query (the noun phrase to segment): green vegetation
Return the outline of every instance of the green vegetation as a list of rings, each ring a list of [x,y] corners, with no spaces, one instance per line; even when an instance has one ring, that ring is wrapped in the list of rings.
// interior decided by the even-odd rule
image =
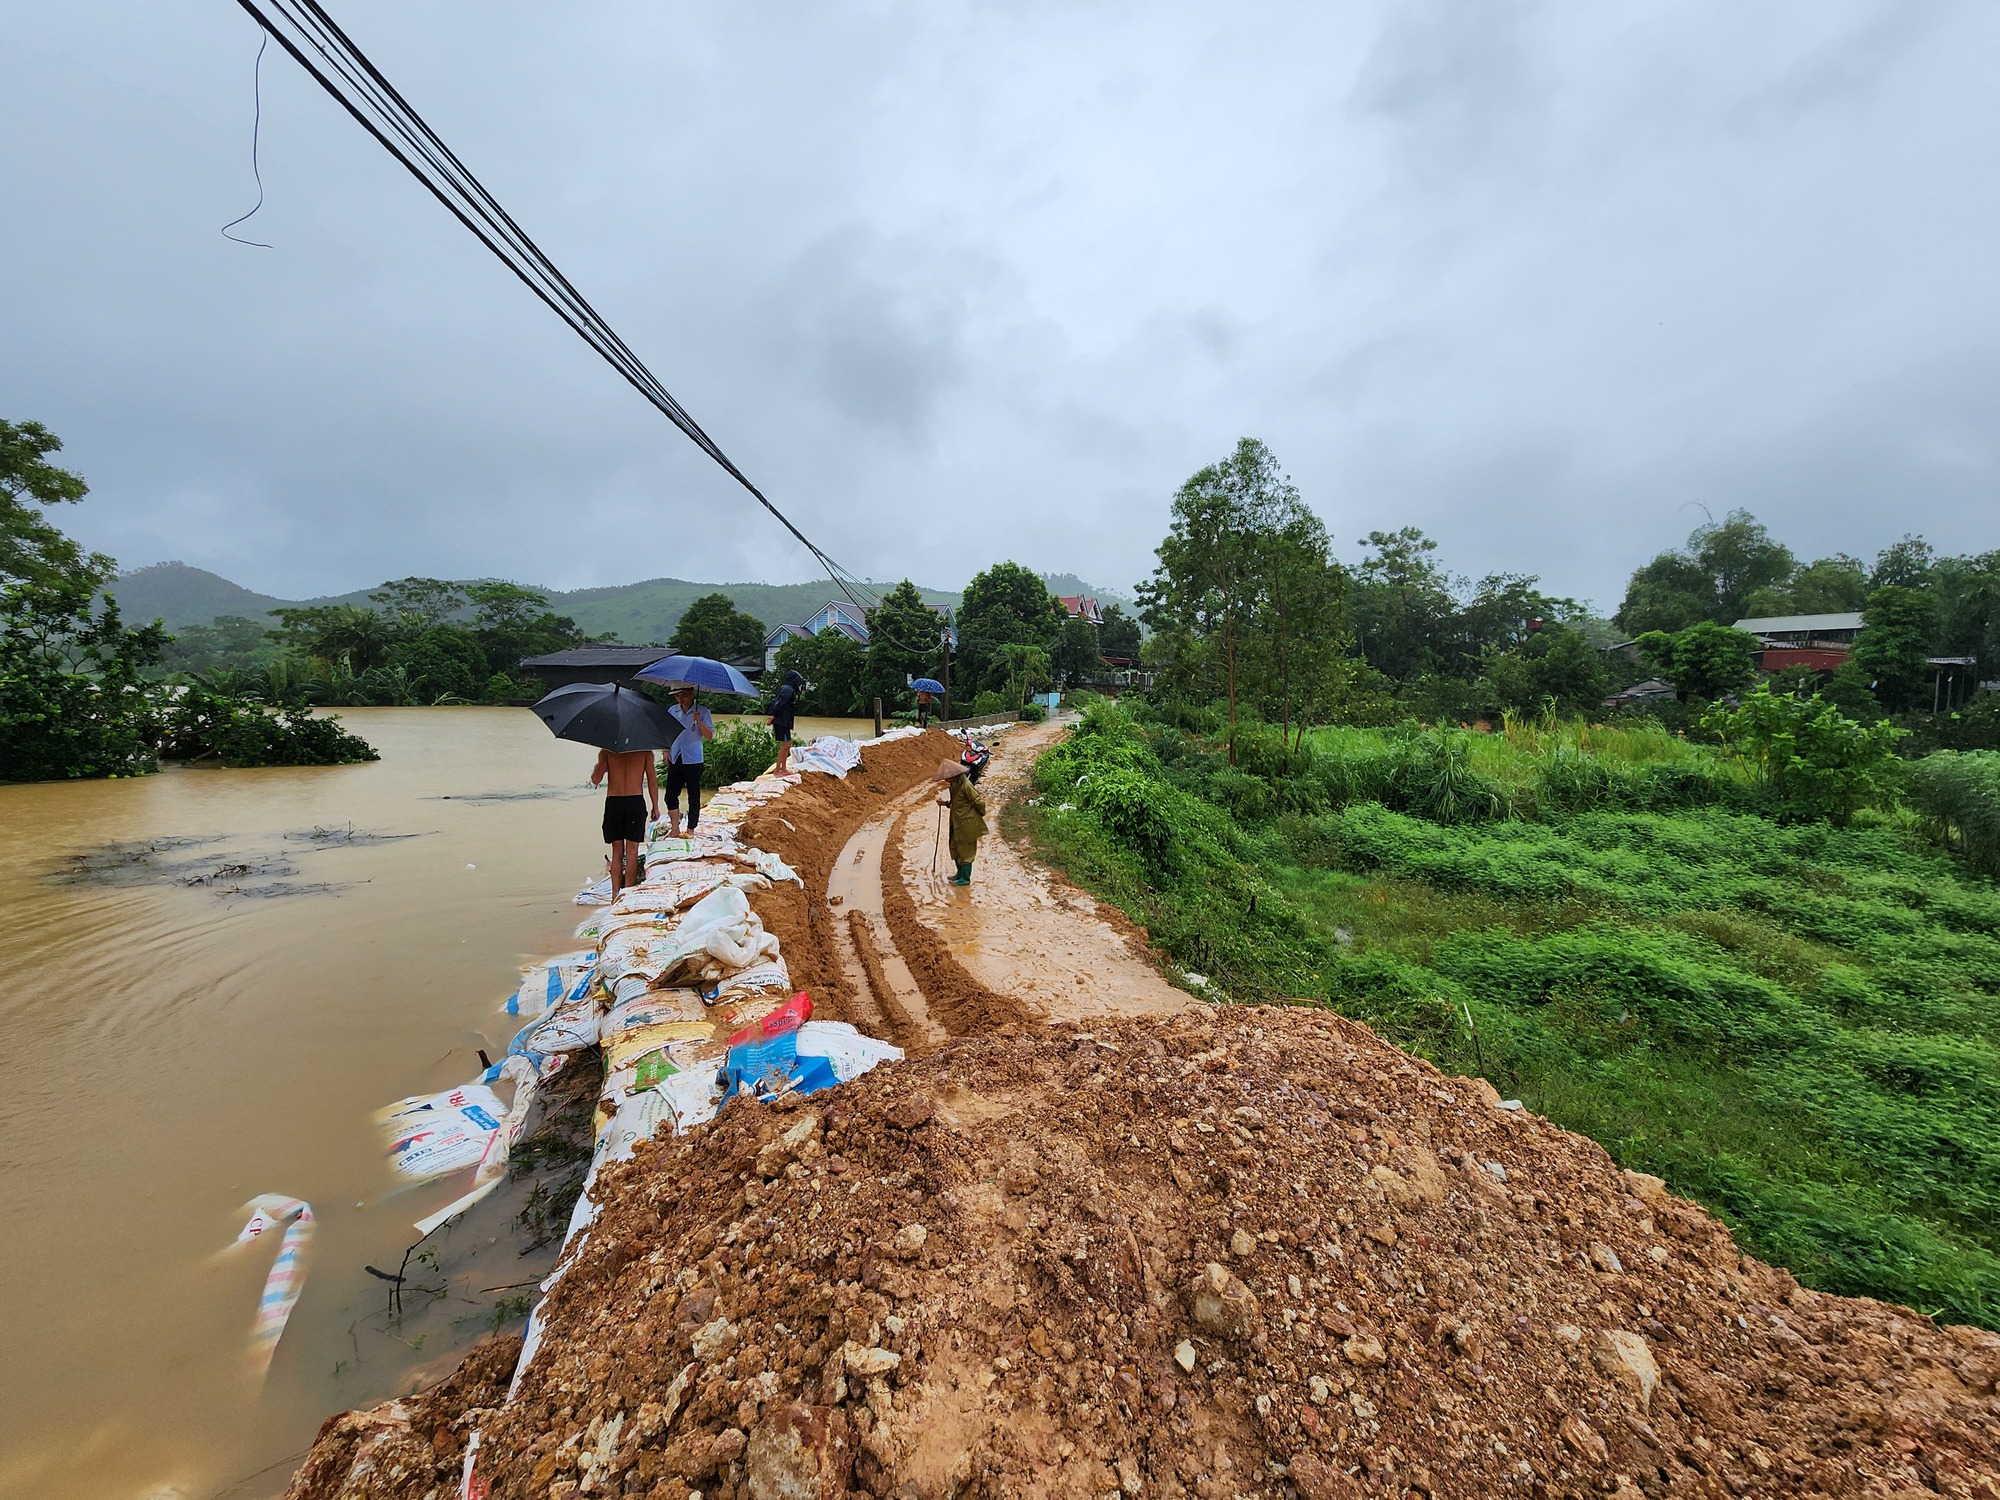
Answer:
[[[1230,766],[1216,709],[1154,709],[1145,723],[1100,702],[1073,736],[1041,757],[1033,827],[1051,860],[1144,923],[1163,952],[1233,999],[1329,1003],[1451,1070],[1476,1073],[1725,1215],[1748,1247],[1823,1289],[1888,1297],[1952,1319],[2000,1326],[2000,894],[1878,812],[1871,827],[1777,821],[1787,799],[1750,763],[1664,733],[1543,725],[1492,735],[1404,728],[1319,730],[1289,753],[1277,727],[1241,722]]]
[[[750,657],[762,658],[766,628],[763,621],[738,609],[725,593],[711,593],[693,601],[678,622],[669,641],[672,650],[679,653],[731,662]]]
[[[0,782],[134,775],[156,770],[160,759],[221,759],[226,765],[325,764],[374,759],[374,751],[330,720],[312,718],[300,709],[275,717],[246,697],[198,684],[177,689],[157,681],[157,668],[170,638],[158,623],[135,630],[124,625],[115,599],[99,594],[117,570],[111,557],[86,552],[51,522],[42,507],[80,501],[88,491],[82,478],[51,463],[61,441],[40,424],[0,422]]]
[[[1989,876],[2000,878],[2000,752],[1977,751],[1964,753],[1944,752],[1931,755],[1917,763],[1911,772],[1910,800],[1914,808],[1932,822],[1934,834],[1948,847],[1961,854],[1967,864]]]
[[[712,739],[704,750],[704,786],[710,790],[737,782],[753,780],[776,764],[776,743],[769,729],[763,725],[739,722]]]

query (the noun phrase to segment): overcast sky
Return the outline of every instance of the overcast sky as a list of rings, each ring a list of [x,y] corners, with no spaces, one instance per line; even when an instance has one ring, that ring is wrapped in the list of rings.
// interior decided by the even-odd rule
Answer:
[[[954,586],[997,557],[1126,587],[1148,570],[1175,486],[1247,433],[1270,443],[1351,560],[1368,529],[1423,526],[1455,572],[1538,571],[1550,588],[1614,607],[1629,569],[1713,513],[1748,506],[1803,555],[1873,551],[1909,529],[1952,551],[2000,547],[2000,7],[1987,0],[1310,4],[707,4],[332,0],[328,7],[707,428],[819,544],[860,575]],[[0,415],[48,422],[94,491],[64,522],[129,567],[178,558],[284,596],[341,591],[395,575],[510,576],[566,588],[658,576],[785,581],[813,576],[807,556],[502,269],[274,46],[263,62],[263,211],[240,231],[277,248],[240,248],[216,231],[256,199],[249,158],[255,25],[229,0],[68,0],[11,12],[0,70]]]

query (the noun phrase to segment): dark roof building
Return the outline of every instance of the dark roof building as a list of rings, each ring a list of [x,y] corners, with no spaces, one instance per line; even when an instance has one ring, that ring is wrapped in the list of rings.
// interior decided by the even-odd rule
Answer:
[[[579,682],[610,683],[630,683],[637,671],[671,654],[669,648],[657,646],[587,645],[544,655],[520,659],[518,666],[522,672],[537,677],[549,690]]]

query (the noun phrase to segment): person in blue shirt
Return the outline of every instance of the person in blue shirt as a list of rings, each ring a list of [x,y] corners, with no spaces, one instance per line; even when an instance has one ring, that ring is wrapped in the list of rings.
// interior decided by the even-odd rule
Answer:
[[[713,719],[708,709],[696,705],[694,688],[678,685],[675,689],[675,704],[667,711],[682,727],[669,750],[666,784],[666,796],[671,836],[678,837],[684,832],[679,792],[685,787],[687,794],[686,833],[692,833],[699,821],[705,740],[712,739],[714,731]]]

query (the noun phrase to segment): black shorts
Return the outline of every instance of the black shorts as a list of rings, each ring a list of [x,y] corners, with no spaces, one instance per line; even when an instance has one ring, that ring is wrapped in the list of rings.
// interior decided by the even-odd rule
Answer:
[[[645,842],[647,829],[647,804],[644,795],[606,796],[602,826],[603,839],[606,843],[625,842]]]
[[[772,723],[771,730],[775,741],[782,743],[789,743],[793,740],[794,724],[788,720],[780,720]]]

